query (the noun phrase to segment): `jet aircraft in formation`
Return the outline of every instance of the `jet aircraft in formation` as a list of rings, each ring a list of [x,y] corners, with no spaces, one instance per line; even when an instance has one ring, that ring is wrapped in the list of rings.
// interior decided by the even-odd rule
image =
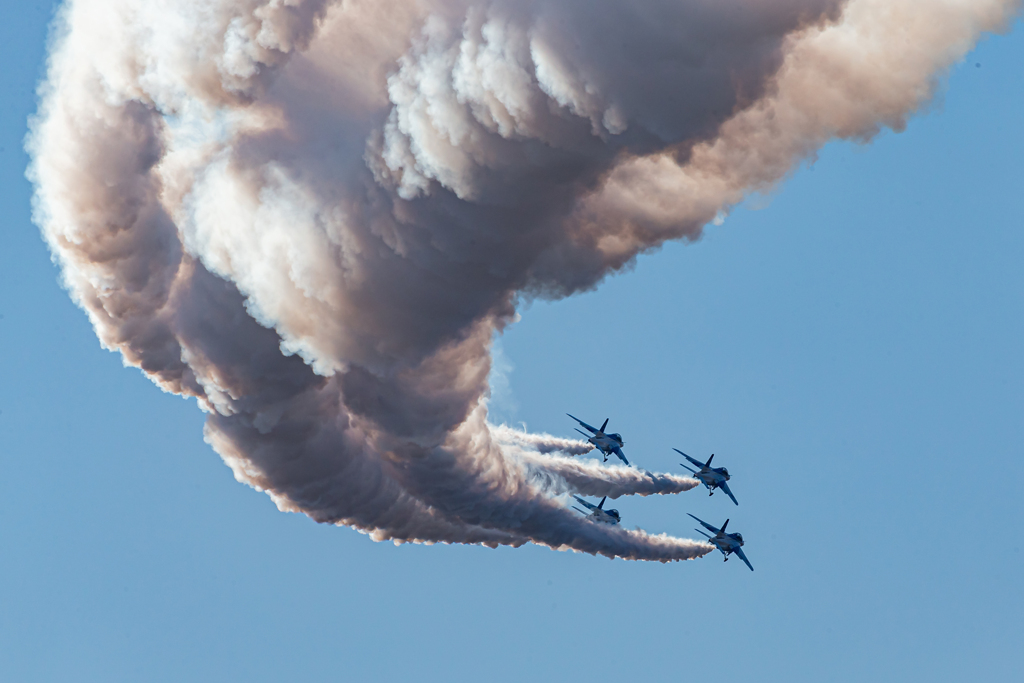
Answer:
[[[574,495],[575,499],[590,510],[589,513],[573,506],[574,509],[586,515],[594,521],[614,525],[619,524],[621,520],[619,512],[614,509],[604,510],[603,506],[608,496],[603,497],[601,502],[596,506]]]
[[[603,431],[607,426],[609,419],[606,419],[600,429],[595,428],[579,419],[567,413],[567,415],[576,421],[592,434],[588,434],[578,429],[575,430],[587,437],[587,441],[603,453],[605,463],[610,455],[614,454],[628,466],[629,462],[623,452],[622,449],[624,442],[620,434],[616,433],[611,434],[607,434]]]
[[[680,463],[686,469],[709,490],[709,497],[717,489],[721,489],[738,506],[738,502],[728,486],[730,475],[726,467],[711,467],[714,453],[703,463],[676,449],[672,448],[698,469]],[[603,454],[605,463],[610,455],[614,454],[628,466],[630,464],[622,450],[624,443],[622,436],[617,433],[608,434],[604,432],[610,419],[606,419],[600,428],[596,428],[567,413],[567,415],[589,431],[575,430],[587,437],[587,441]],[[753,568],[743,551],[744,540],[741,533],[725,533],[729,519],[719,529],[690,514],[693,518],[714,535],[710,535],[699,529],[695,529],[707,538],[709,542],[723,554],[726,562],[731,554],[737,555],[753,572]],[[589,512],[573,506],[573,508],[595,522],[613,525],[618,525],[622,521],[619,512],[613,509],[603,510],[607,495],[596,506],[575,495],[574,499],[587,508]]]
[[[717,528],[690,514],[690,516],[696,520],[704,527],[716,535],[712,536],[699,529],[694,529],[699,533],[707,537],[710,543],[723,553],[726,562],[731,554],[736,554],[744,561],[749,568],[753,571],[752,566],[742,550],[744,543],[742,534],[738,533],[726,533],[726,528],[729,522],[728,518],[721,528]]]
[[[695,470],[681,463],[684,468],[693,473],[695,478],[705,485],[709,492],[709,496],[713,494],[716,488],[720,488],[738,506],[738,502],[726,483],[731,479],[726,467],[715,468],[711,467],[714,454],[708,459],[706,463],[702,463],[677,449],[672,448],[700,470]]]

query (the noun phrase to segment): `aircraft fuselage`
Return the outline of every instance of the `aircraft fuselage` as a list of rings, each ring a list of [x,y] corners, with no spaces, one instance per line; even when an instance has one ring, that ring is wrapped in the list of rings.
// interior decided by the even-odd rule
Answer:
[[[743,545],[743,542],[733,537],[732,533],[727,535],[712,537],[709,541],[714,545],[728,558],[728,555]]]
[[[602,510],[595,510],[591,516],[594,521],[607,524],[614,525],[619,524],[620,520]]]
[[[623,441],[614,439],[608,435],[602,434],[589,437],[588,441],[598,449],[607,454],[612,453],[616,447],[620,447],[625,444]]]
[[[729,480],[729,477],[715,469],[703,468],[693,476],[703,483],[707,488],[712,489],[719,487],[724,482]]]

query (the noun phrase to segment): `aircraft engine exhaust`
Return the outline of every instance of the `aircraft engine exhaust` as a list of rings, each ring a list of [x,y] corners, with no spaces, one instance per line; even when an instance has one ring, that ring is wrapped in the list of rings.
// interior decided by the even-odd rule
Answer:
[[[67,0],[56,16],[47,70],[28,142],[35,217],[73,298],[87,313],[101,342],[168,392],[195,398],[208,415],[204,436],[241,481],[267,493],[282,510],[301,512],[320,522],[351,526],[379,540],[518,546],[527,543],[627,559],[675,562],[710,552],[708,543],[593,524],[565,506],[561,493],[607,496],[676,493],[696,485],[692,479],[572,460],[584,444],[490,426],[486,414],[492,339],[514,320],[518,303],[534,297],[557,298],[588,289],[669,239],[694,240],[749,192],[771,188],[831,138],[866,141],[883,128],[902,129],[908,116],[930,101],[942,76],[986,33],[1005,29],[1019,6],[1018,0],[634,0],[182,0],[178,2]]]

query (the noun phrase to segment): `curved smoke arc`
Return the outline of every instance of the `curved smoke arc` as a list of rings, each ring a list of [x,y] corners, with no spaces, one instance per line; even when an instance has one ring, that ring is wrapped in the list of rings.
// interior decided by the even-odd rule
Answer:
[[[168,391],[196,398],[209,415],[205,436],[240,480],[268,493],[282,510],[300,511],[321,522],[350,525],[382,540],[518,546],[527,542],[628,559],[668,561],[698,557],[711,549],[706,543],[589,524],[566,509],[556,495],[570,490],[599,495],[674,493],[693,485],[690,479],[583,464],[546,452],[573,447],[541,438],[511,440],[486,422],[490,339],[512,321],[521,296],[560,297],[588,288],[668,239],[698,239],[703,226],[754,191],[771,187],[831,138],[867,140],[884,127],[898,129],[933,96],[938,80],[984,33],[1004,29],[1020,5],[1014,0],[712,0],[619,2],[587,0],[229,0],[172,2],[69,0],[58,15],[39,111],[28,143],[38,223],[74,300],[87,312],[101,341]]]

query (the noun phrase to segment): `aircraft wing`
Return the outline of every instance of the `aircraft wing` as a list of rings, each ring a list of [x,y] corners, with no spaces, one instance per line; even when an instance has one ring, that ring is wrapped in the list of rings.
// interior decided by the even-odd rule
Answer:
[[[591,510],[596,510],[598,506],[595,506],[586,501],[579,497],[574,495],[573,497],[580,503],[586,507]]]
[[[620,447],[616,446],[612,448],[612,452],[628,466],[630,464]]]
[[[700,462],[677,449],[673,448],[674,450],[688,460],[690,463],[698,468],[702,468],[704,465],[704,463]]]
[[[720,530],[712,525],[707,523],[693,515],[688,513],[691,517],[698,521],[701,525],[713,533],[718,534]]]
[[[738,502],[729,488],[727,482],[723,481],[718,485],[730,498],[734,503],[734,504],[738,505]]]
[[[737,547],[732,551],[741,558],[746,564],[751,571],[753,571],[753,568],[749,561],[740,547]]]
[[[578,418],[567,413],[568,416],[578,422],[582,426],[594,434],[598,433],[599,430],[592,426],[584,422]]]

